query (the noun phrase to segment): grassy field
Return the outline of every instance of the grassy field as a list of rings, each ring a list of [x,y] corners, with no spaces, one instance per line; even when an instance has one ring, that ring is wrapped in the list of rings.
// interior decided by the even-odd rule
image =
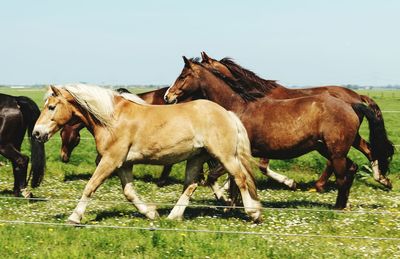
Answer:
[[[182,189],[184,163],[174,166],[169,184],[161,189],[156,186],[155,181],[161,173],[161,167],[139,165],[134,167],[135,187],[145,201],[157,203],[161,219],[151,222],[138,213],[134,207],[125,202],[119,181],[115,176],[109,179],[99,188],[89,206],[82,223],[91,227],[76,228],[63,225],[72,211],[95,167],[94,161],[96,156],[94,141],[85,129],[81,142],[72,155],[70,163],[64,164],[59,160],[60,138],[58,134],[46,144],[47,170],[43,184],[33,191],[35,197],[46,199],[42,201],[30,201],[12,198],[13,180],[10,163],[0,156],[0,161],[6,164],[0,167],[0,253],[2,257],[22,258],[33,257],[94,257],[98,258],[113,257],[146,258],[153,257],[170,258],[183,257],[206,258],[352,258],[369,257],[389,258],[400,257],[400,168],[398,152],[393,158],[390,176],[394,187],[391,192],[374,182],[367,170],[359,172],[350,193],[350,209],[342,212],[332,210],[337,192],[332,178],[327,192],[322,194],[316,193],[312,186],[324,167],[324,159],[315,153],[287,161],[273,161],[272,168],[295,179],[299,184],[298,191],[291,191],[257,173],[259,193],[263,206],[264,223],[256,225],[251,223],[243,210],[238,209],[225,213],[219,208],[209,188],[198,187],[191,204],[204,205],[187,208],[184,221],[170,221],[166,218]],[[375,91],[361,92],[375,99],[383,111],[400,111],[400,91]],[[385,121],[390,139],[396,144],[400,144],[400,113],[384,112]],[[44,90],[0,88],[1,93],[30,96],[42,107]],[[360,167],[368,162],[359,152],[352,150],[350,156]],[[12,224],[7,221],[20,221],[43,224]],[[364,124],[361,131],[363,136],[368,136],[368,128]],[[29,147],[26,140],[22,151],[29,155]]]

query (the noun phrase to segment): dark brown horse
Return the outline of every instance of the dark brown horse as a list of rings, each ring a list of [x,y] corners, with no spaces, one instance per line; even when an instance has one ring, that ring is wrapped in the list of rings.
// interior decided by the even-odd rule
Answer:
[[[370,107],[381,122],[384,129],[384,123],[381,110],[377,104],[370,98],[364,95],[360,95],[349,89],[338,86],[328,86],[298,89],[289,89],[279,84],[272,80],[266,80],[261,78],[251,71],[242,67],[229,58],[225,58],[219,61],[211,58],[204,52],[202,52],[202,64],[209,68],[218,70],[221,74],[233,80],[238,80],[243,85],[251,89],[256,88],[267,96],[274,99],[287,99],[307,96],[324,93],[327,93],[332,96],[338,98],[351,105],[364,103]],[[384,176],[388,169],[388,161],[384,157],[391,157],[394,151],[393,146],[390,141],[386,138],[382,140],[382,150],[386,150],[386,153],[374,153],[369,143],[357,133],[353,146],[364,154],[370,162],[372,166],[374,179],[378,182],[387,187],[392,189],[392,185],[389,179]],[[327,167],[316,184],[317,191],[323,191],[328,179],[332,173],[332,167]],[[363,114],[358,112],[360,123],[363,118]],[[261,161],[268,165],[268,160],[264,159]],[[378,165],[378,160],[386,162]],[[383,159],[379,159],[378,156],[383,156]]]
[[[29,197],[31,194],[26,189],[29,180],[27,180],[27,170],[29,161],[29,157],[21,153],[21,146],[26,132],[27,130],[31,143],[31,167],[30,176],[32,176],[31,186],[35,187],[39,186],[43,178],[45,166],[45,152],[43,143],[40,143],[33,138],[31,138],[34,125],[40,114],[40,111],[38,107],[32,100],[27,97],[21,96],[16,97],[4,94],[0,94],[0,154],[9,159],[12,163],[14,178],[14,186],[13,191],[15,196],[20,196]]]
[[[327,159],[329,167],[335,172],[338,192],[335,208],[342,209],[346,207],[350,189],[353,181],[357,166],[347,157],[349,151],[356,138],[360,125],[360,121],[357,113],[362,113],[369,120],[371,142],[372,146],[385,136],[386,139],[386,132],[382,131],[381,124],[371,109],[363,105],[357,104],[351,106],[339,99],[326,94],[281,100],[277,100],[269,98],[262,98],[259,91],[251,90],[245,87],[237,80],[232,80],[215,70],[208,69],[196,60],[188,60],[184,57],[185,65],[181,73],[174,83],[168,90],[165,96],[166,101],[173,103],[181,96],[189,96],[192,92],[200,90],[206,98],[215,102],[227,109],[237,113],[246,127],[251,143],[253,155],[257,157],[267,157],[273,159],[287,159],[300,156],[313,150],[317,151]],[[385,164],[385,161],[379,161],[380,164]],[[385,149],[378,152],[386,152]]]

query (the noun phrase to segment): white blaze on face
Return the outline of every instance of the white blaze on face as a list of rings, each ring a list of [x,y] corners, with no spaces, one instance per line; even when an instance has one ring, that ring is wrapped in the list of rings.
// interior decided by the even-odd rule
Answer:
[[[164,100],[166,100],[167,96],[169,93],[169,91],[172,86],[170,86],[167,90],[164,95]]]

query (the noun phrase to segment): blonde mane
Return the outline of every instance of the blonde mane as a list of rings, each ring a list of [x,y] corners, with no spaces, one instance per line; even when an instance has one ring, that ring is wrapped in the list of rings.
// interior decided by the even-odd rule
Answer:
[[[115,106],[114,101],[114,96],[120,96],[129,101],[139,104],[148,104],[142,99],[134,94],[125,93],[119,94],[118,92],[95,85],[83,84],[66,84],[62,85],[57,85],[54,87],[62,89],[67,91],[83,109],[87,111],[101,124],[107,127],[109,127],[113,119],[114,107]]]
[[[88,112],[101,124],[107,127],[109,127],[113,117],[114,107],[114,99],[115,93],[111,90],[99,87],[95,85],[81,84],[67,84],[63,85],[56,85],[55,87],[65,90],[69,93],[82,108]]]
[[[129,93],[122,93],[118,95],[122,96],[125,99],[135,103],[138,104],[146,105],[147,104],[148,106],[148,103],[135,94]]]

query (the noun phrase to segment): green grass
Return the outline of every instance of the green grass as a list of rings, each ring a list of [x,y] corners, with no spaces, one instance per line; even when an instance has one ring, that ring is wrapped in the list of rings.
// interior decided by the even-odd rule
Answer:
[[[299,190],[292,192],[257,173],[257,181],[261,200],[265,209],[263,213],[264,223],[257,225],[252,224],[241,208],[227,213],[211,205],[217,205],[209,188],[198,187],[191,204],[208,204],[212,207],[190,207],[185,211],[185,221],[170,221],[165,218],[171,209],[182,189],[184,163],[174,166],[170,184],[159,189],[154,182],[161,172],[161,167],[138,165],[133,170],[135,187],[146,202],[163,203],[157,207],[161,218],[152,223],[139,214],[134,207],[125,202],[119,181],[116,177],[110,178],[99,188],[88,208],[82,223],[94,226],[111,226],[147,228],[151,226],[166,229],[256,232],[261,235],[217,233],[196,233],[184,231],[154,231],[131,229],[77,228],[60,225],[36,225],[0,223],[0,255],[4,257],[72,257],[108,257],[151,258],[156,257],[169,258],[184,257],[207,258],[308,258],[312,257],[325,258],[339,257],[344,258],[376,257],[385,258],[400,257],[399,240],[352,239],[348,237],[359,236],[400,238],[400,166],[398,153],[393,158],[390,177],[394,185],[393,191],[386,191],[366,173],[359,173],[350,192],[350,210],[343,213],[331,210],[337,194],[332,178],[327,193],[317,194],[312,188],[324,166],[324,160],[315,152],[302,157],[286,161],[273,161],[272,168],[299,181]],[[64,223],[72,211],[94,169],[95,149],[94,142],[88,132],[84,130],[81,142],[72,155],[70,163],[66,164],[59,161],[60,139],[58,134],[46,144],[47,168],[44,183],[32,192],[36,197],[49,199],[45,201],[14,200],[11,193],[13,182],[10,163],[0,157],[7,164],[0,167],[0,220],[16,220],[42,222],[57,224]],[[383,110],[400,110],[400,92],[395,92],[394,98],[386,92],[368,91],[369,95],[375,99]],[[391,141],[400,145],[398,113],[384,113],[386,125]],[[0,88],[5,93],[30,96],[42,107],[44,91]],[[356,151],[352,150],[350,156],[359,165],[367,164],[367,160]],[[29,147],[26,140],[23,147],[23,153],[29,154]],[[368,136],[368,128],[363,124],[362,135]],[[317,235],[313,236],[286,236],[282,234]],[[342,236],[348,238],[329,238],[325,236]],[[356,211],[365,211],[373,213],[353,213]]]

